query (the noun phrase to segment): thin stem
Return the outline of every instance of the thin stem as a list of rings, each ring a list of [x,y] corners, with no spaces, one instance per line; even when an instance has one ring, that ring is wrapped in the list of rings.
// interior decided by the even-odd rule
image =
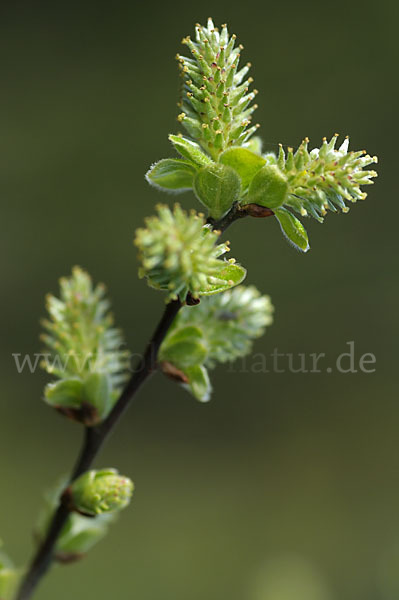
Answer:
[[[242,206],[235,202],[227,214],[217,221],[216,221],[211,218],[208,218],[208,223],[212,225],[213,229],[219,230],[221,234],[232,224],[236,221],[247,216],[258,218],[266,218],[274,215],[274,213],[271,209],[252,203],[247,204]]]
[[[174,300],[167,305],[163,315],[149,343],[143,356],[121,394],[113,409],[107,418],[100,426],[92,428],[86,428],[83,445],[78,459],[70,479],[70,483],[89,469],[109,434],[141,386],[155,370],[158,351],[166,335],[169,328],[182,305],[179,300]],[[40,580],[45,574],[51,565],[57,540],[69,516],[69,509],[61,501],[55,513],[46,535],[35,556],[15,600],[28,600],[34,592]]]
[[[113,429],[140,388],[155,370],[158,352],[161,345],[170,327],[182,305],[181,300],[174,300],[167,304],[163,315],[141,359],[111,412],[106,419],[98,426],[85,429],[85,436],[79,456],[70,479],[70,483],[89,469],[108,436]],[[69,508],[63,503],[61,498],[60,503],[54,515],[44,539],[38,549],[34,557],[17,595],[16,600],[30,600],[38,584],[49,568],[52,562],[57,541],[70,513]],[[234,206],[220,221],[209,221],[213,228],[223,232],[236,220],[247,215]]]
[[[208,218],[208,223],[211,224],[213,229],[221,232],[222,233],[232,224],[237,220],[243,217],[247,216],[245,211],[242,211],[236,202],[227,213],[221,219],[217,220],[211,219],[213,218]]]

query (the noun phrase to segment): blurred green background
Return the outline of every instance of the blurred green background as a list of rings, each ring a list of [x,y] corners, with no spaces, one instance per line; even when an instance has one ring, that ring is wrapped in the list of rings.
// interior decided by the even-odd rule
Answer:
[[[1,187],[1,354],[0,452],[1,460],[0,534],[17,563],[27,560],[32,548],[31,528],[40,507],[42,490],[70,468],[80,437],[80,429],[50,411],[40,400],[46,377],[42,372],[18,374],[11,354],[40,352],[38,336],[45,292],[57,290],[57,279],[78,263],[109,287],[118,324],[124,328],[132,352],[140,352],[163,306],[163,298],[137,279],[137,261],[132,244],[133,232],[158,201],[174,201],[146,185],[143,174],[154,160],[174,155],[166,135],[178,129],[176,121],[179,82],[174,58],[183,36],[192,33],[194,23],[212,14],[217,24],[227,22],[245,46],[244,60],[251,60],[260,107],[256,114],[268,150],[280,143],[296,146],[306,134],[314,145],[335,132],[351,135],[352,147],[380,155],[379,177],[366,202],[355,205],[348,215],[329,215],[324,225],[307,221],[312,248],[308,255],[299,255],[285,243],[275,222],[247,219],[229,230],[233,253],[249,269],[248,281],[271,295],[276,308],[275,323],[256,345],[255,353],[324,353],[333,358],[346,350],[346,342],[354,340],[357,356],[370,351],[378,358],[375,374],[242,373],[221,368],[214,374],[215,394],[210,404],[201,406],[176,385],[159,377],[152,378],[102,453],[97,466],[116,466],[136,481],[135,500],[108,537],[80,565],[55,569],[37,592],[38,600],[108,597],[173,600],[336,600],[391,600],[399,598],[399,488],[397,374],[397,190],[397,2],[252,2],[247,5],[225,1],[195,6],[181,3],[2,3],[0,31],[1,75],[0,117]],[[197,202],[187,193],[180,200],[188,208]]]

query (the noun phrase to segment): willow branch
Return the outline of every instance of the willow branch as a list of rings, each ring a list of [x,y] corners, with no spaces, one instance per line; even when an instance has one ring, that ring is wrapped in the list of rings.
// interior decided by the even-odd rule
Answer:
[[[149,342],[143,355],[108,417],[99,426],[86,428],[82,447],[76,464],[72,472],[69,484],[90,468],[92,464],[109,435],[141,387],[156,369],[158,351],[170,327],[183,304],[180,300],[173,300],[167,304],[164,313]],[[57,540],[68,518],[70,510],[62,501],[62,496],[59,505],[54,515],[47,532],[32,561],[29,569],[20,587],[16,600],[30,600],[41,578],[45,575],[52,563]],[[223,232],[235,221],[245,215],[235,205],[221,220],[211,223],[213,228]]]

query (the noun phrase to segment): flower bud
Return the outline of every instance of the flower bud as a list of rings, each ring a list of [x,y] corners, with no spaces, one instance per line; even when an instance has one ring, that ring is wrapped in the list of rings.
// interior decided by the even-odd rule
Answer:
[[[129,504],[134,488],[133,482],[129,478],[122,476],[114,469],[104,469],[99,471],[93,470],[87,472],[78,478],[67,490],[67,500],[73,510],[87,516],[95,516],[104,513],[118,511],[124,508]]]

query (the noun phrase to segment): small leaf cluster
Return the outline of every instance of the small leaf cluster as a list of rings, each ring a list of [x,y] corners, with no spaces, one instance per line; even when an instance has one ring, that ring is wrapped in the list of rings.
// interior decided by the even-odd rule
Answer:
[[[254,286],[239,286],[222,294],[202,300],[200,304],[194,307],[185,307],[180,311],[161,348],[159,358],[163,371],[168,375],[178,379],[180,374],[180,381],[201,401],[210,400],[211,386],[207,369],[212,368],[218,363],[230,362],[249,353],[252,348],[253,340],[264,334],[265,328],[273,322],[273,307],[269,297],[261,294]]]
[[[136,233],[135,244],[138,248],[141,267],[138,275],[146,278],[150,286],[168,292],[167,299],[175,299],[179,297],[184,300],[189,292],[194,298],[221,292],[240,283],[247,273],[244,268],[236,264],[234,258],[227,261],[219,258],[229,250],[228,243],[218,244],[219,233],[213,230],[205,222],[203,215],[194,212],[186,213],[178,204],[171,210],[167,205],[159,205],[157,209],[158,214],[146,219],[146,227],[138,229]]]
[[[65,479],[60,480],[45,496],[45,502],[36,527],[35,536],[36,542],[40,544],[48,528],[49,524],[58,505],[60,496],[69,503],[71,511],[58,539],[56,549],[56,559],[62,563],[69,563],[81,558],[99,542],[105,537],[111,524],[115,521],[120,510],[129,504],[134,484],[127,478],[119,476],[114,469],[106,469],[101,471],[90,471],[86,473],[64,491],[66,484]],[[113,477],[114,481],[104,481],[105,474]],[[118,492],[122,488],[122,495]]]
[[[348,212],[347,202],[354,202],[367,196],[359,186],[372,184],[377,172],[363,169],[378,160],[364,151],[348,152],[349,138],[336,150],[337,133],[329,142],[325,138],[320,148],[308,149],[308,138],[304,140],[296,151],[289,147],[286,154],[281,145],[277,156],[273,153],[262,154],[260,138],[252,136],[257,126],[248,128],[255,105],[250,106],[256,92],[249,92],[250,78],[243,82],[250,66],[237,70],[242,47],[235,48],[235,36],[230,37],[225,26],[219,31],[209,19],[207,27],[196,25],[196,41],[184,37],[183,43],[190,49],[191,57],[178,56],[184,83],[181,105],[183,111],[178,118],[190,137],[170,135],[169,139],[182,158],[164,159],[153,165],[146,176],[149,183],[166,191],[181,192],[191,189],[215,222],[232,210],[240,210],[259,217],[259,211],[251,211],[249,207],[258,206],[272,210],[286,238],[298,249],[305,252],[309,249],[308,236],[302,224],[292,211],[304,216],[312,216],[321,223],[327,210]]]
[[[55,382],[48,384],[45,390],[45,398],[46,402],[71,418],[87,425],[95,425],[107,416],[112,407],[122,383],[125,381],[129,364],[127,351],[122,349],[123,341],[121,332],[113,326],[113,318],[109,310],[110,305],[105,296],[105,287],[100,284],[94,287],[90,276],[78,267],[74,267],[71,277],[60,279],[60,298],[49,294],[47,301],[48,319],[43,320],[44,333],[41,338],[46,345],[49,351],[42,365],[49,373],[57,378]]]
[[[94,286],[90,276],[79,267],[74,267],[70,277],[61,278],[59,298],[52,295],[47,296],[47,309],[50,317],[42,322],[46,332],[40,337],[49,349],[42,366],[58,379],[46,386],[44,396],[47,403],[66,416],[88,427],[96,427],[106,419],[119,395],[129,372],[129,355],[124,346],[122,334],[115,326],[103,284]],[[45,507],[40,517],[36,532],[37,543],[41,543],[60,501],[68,507],[69,515],[57,541],[56,557],[60,562],[69,563],[81,557],[106,535],[109,525],[115,518],[116,513],[129,504],[133,491],[133,482],[112,469],[86,471],[68,487],[64,479],[45,497]]]
[[[195,142],[179,136],[169,136],[173,144],[185,159],[165,159],[154,165],[147,174],[147,181],[162,189],[166,180],[170,190],[173,185],[176,192],[191,188],[212,219],[219,219],[234,207],[245,211],[248,206],[261,206],[272,210],[288,240],[299,250],[307,251],[309,247],[307,234],[303,226],[291,211],[297,212],[301,217],[312,216],[321,223],[328,210],[335,212],[340,208],[345,214],[349,209],[345,202],[354,203],[367,197],[360,186],[372,184],[377,172],[364,169],[377,161],[377,157],[368,155],[365,151],[348,152],[349,138],[345,139],[339,148],[335,148],[337,134],[328,142],[324,139],[321,147],[309,151],[307,139],[303,141],[295,153],[291,147],[286,154],[282,146],[277,156],[270,152],[263,155],[247,147],[231,147],[220,154],[217,163],[205,158],[199,161],[200,148]],[[186,178],[184,188],[179,188],[179,173],[183,162],[190,171]]]

